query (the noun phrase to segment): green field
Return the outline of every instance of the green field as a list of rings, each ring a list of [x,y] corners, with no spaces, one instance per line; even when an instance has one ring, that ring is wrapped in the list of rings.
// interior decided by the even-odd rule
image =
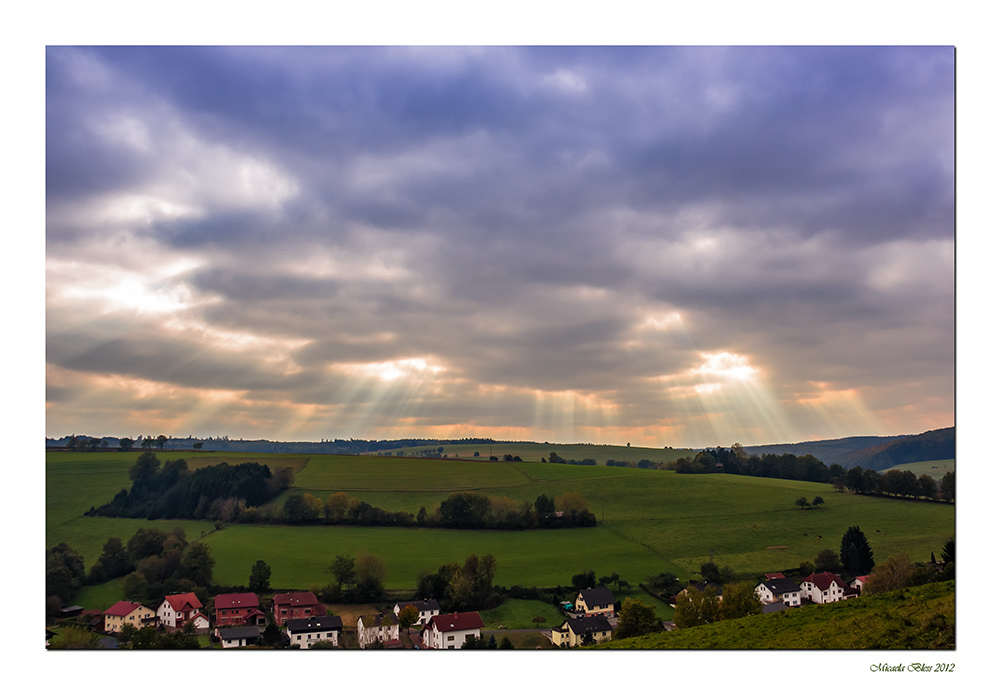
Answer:
[[[442,445],[442,455],[446,455],[450,458],[474,458],[476,451],[481,459],[488,460],[491,455],[501,460],[506,455],[516,456],[527,462],[541,462],[542,458],[548,459],[553,451],[566,460],[580,460],[592,458],[601,466],[610,458],[617,461],[636,462],[645,459],[655,462],[672,462],[681,457],[690,456],[698,452],[691,449],[628,447],[616,445],[584,444],[565,444],[518,442],[495,442],[491,444],[454,444]],[[430,449],[437,450],[438,446],[426,445],[381,451],[383,457],[388,453],[394,455],[401,453],[405,456],[419,456],[421,452]]]
[[[333,556],[365,550],[380,556],[387,566],[386,587],[395,591],[413,590],[419,573],[473,554],[493,554],[499,563],[495,581],[502,585],[543,586],[570,585],[572,574],[591,569],[604,576],[615,571],[635,587],[647,575],[669,570],[685,579],[695,578],[698,567],[710,558],[745,575],[788,569],[828,548],[838,551],[841,534],[851,525],[861,525],[878,560],[902,550],[919,562],[938,552],[955,527],[955,506],[836,493],[829,485],[726,475],[681,475],[666,471],[533,463],[414,459],[367,456],[308,456],[236,454],[227,457],[208,452],[183,455],[191,466],[226,460],[232,464],[252,460],[276,466],[294,465],[298,470],[293,492],[308,491],[325,500],[334,491],[344,491],[378,507],[415,513],[422,505],[429,511],[454,490],[475,490],[521,502],[574,490],[584,495],[598,519],[598,527],[571,530],[467,531],[419,528],[304,527],[231,525],[215,532],[213,522],[83,517],[84,511],[108,501],[128,482],[127,471],[138,453],[48,453],[46,467],[46,546],[64,541],[83,555],[89,567],[110,535],[127,540],[140,526],[183,527],[189,539],[205,538],[217,562],[213,579],[219,584],[244,585],[254,562],[261,558],[272,566],[272,587],[291,588],[326,584],[331,578],[325,571]],[[794,506],[796,497],[824,497],[824,507],[804,511]]]
[[[955,470],[955,459],[946,459],[903,464],[888,468],[903,471],[908,470],[914,473],[918,478],[923,474],[927,474],[938,482],[940,482],[944,475]],[[884,474],[887,470],[882,470],[880,474]]]

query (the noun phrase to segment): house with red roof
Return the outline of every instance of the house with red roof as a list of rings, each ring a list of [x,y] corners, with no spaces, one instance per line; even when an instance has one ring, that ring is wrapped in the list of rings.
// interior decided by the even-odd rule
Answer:
[[[426,648],[441,649],[460,649],[468,638],[480,638],[484,624],[478,612],[465,612],[436,615],[432,617],[422,631],[422,640]]]
[[[166,596],[157,610],[157,614],[160,624],[170,629],[181,628],[189,621],[194,621],[196,630],[200,631],[209,629],[209,619],[199,611],[204,606],[193,592]]]
[[[106,634],[118,633],[125,624],[129,624],[138,629],[148,626],[155,626],[157,619],[157,614],[150,608],[145,606],[140,603],[122,600],[103,612],[103,627]]]
[[[233,626],[266,626],[266,616],[261,610],[258,596],[253,593],[231,593],[217,595],[214,600],[214,622],[217,628]]]
[[[803,598],[808,599],[817,604],[831,603],[845,599],[847,586],[839,576],[829,572],[812,573],[803,579],[800,584]]]
[[[852,589],[856,590],[858,594],[862,593],[866,584],[868,576],[859,576],[854,578],[849,585]]]
[[[276,594],[273,601],[273,608],[276,626],[284,626],[288,619],[299,619],[326,615],[325,606],[321,604],[312,592],[296,592],[292,593]]]

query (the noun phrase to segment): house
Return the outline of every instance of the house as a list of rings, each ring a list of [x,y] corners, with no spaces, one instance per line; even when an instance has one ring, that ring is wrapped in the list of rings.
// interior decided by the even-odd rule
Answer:
[[[552,630],[552,643],[558,646],[575,647],[591,641],[597,643],[609,640],[612,634],[612,628],[607,618],[603,615],[595,615],[568,619],[558,628]]]
[[[850,582],[849,587],[857,591],[859,594],[863,592],[867,581],[868,575],[864,576],[860,576],[856,577]]]
[[[812,573],[803,579],[800,585],[803,598],[807,598],[818,604],[830,603],[842,600],[845,596],[846,585],[840,577],[830,572]]]
[[[214,621],[217,628],[232,626],[261,626],[266,625],[266,615],[261,611],[258,596],[253,593],[231,593],[217,595],[214,600]]]
[[[220,629],[218,634],[221,642],[222,648],[234,648],[254,645],[260,634],[260,630],[255,626],[242,626],[240,627],[232,627]]]
[[[339,636],[343,628],[342,619],[338,616],[316,616],[316,617],[297,619],[287,619],[286,626],[290,645],[306,648],[319,641],[330,641],[335,647],[339,645]]]
[[[400,611],[404,606],[413,605],[418,611],[418,620],[414,625],[422,627],[429,622],[430,618],[441,613],[438,602],[433,599],[425,599],[425,600],[396,603],[394,607],[394,614],[398,617]]]
[[[610,590],[606,587],[597,587],[599,588],[584,589],[579,592],[574,602],[574,608],[576,612],[580,612],[587,616],[602,615],[609,617],[614,617],[614,598]]]
[[[360,648],[369,648],[378,642],[383,647],[400,647],[401,643],[399,637],[399,621],[395,613],[385,614],[377,614],[363,615],[358,618],[357,628],[358,642]]]
[[[275,594],[273,601],[274,618],[277,626],[284,626],[288,619],[299,619],[325,615],[325,608],[312,592],[295,592],[297,593]]]
[[[145,626],[155,625],[157,618],[156,612],[140,603],[122,600],[118,602],[103,613],[103,629],[106,634],[118,633],[125,624],[130,624],[138,630]]]
[[[207,630],[209,626],[207,617],[201,614],[200,609],[204,606],[193,592],[188,593],[178,594],[166,596],[157,610],[157,614],[160,624],[168,628],[182,628],[187,621],[196,620],[195,628]]]
[[[464,612],[435,615],[423,629],[422,634],[422,639],[426,648],[441,649],[459,649],[468,638],[481,638],[481,630],[484,625],[478,612]]]
[[[760,600],[765,604],[779,602],[789,607],[796,607],[801,606],[802,592],[798,584],[792,579],[783,577],[775,579],[769,579],[757,585],[755,590]]]

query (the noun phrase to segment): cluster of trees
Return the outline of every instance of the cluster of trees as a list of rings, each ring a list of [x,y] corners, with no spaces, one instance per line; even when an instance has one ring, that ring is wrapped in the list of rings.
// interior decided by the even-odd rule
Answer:
[[[948,502],[955,502],[955,474],[952,470],[945,474],[939,484],[926,473],[918,477],[910,470],[891,469],[882,473],[857,466],[845,472],[842,479],[834,482],[840,489],[845,488],[858,494],[871,495],[892,496],[904,498],[915,498],[938,499]]]
[[[762,613],[762,604],[755,590],[755,584],[750,582],[724,584],[721,602],[716,591],[707,586],[703,591],[690,586],[687,591],[678,595],[674,615],[674,622],[679,629]]]
[[[161,518],[205,518],[227,522],[235,521],[254,522],[260,515],[256,508],[273,498],[293,482],[294,474],[291,468],[283,468],[273,475],[268,466],[253,462],[231,465],[223,463],[190,471],[184,459],[161,462],[152,452],[148,451],[141,454],[128,471],[132,485],[131,490],[122,489],[111,502],[98,508],[93,507],[84,515],[95,516]]]
[[[806,497],[801,497],[797,498],[795,504],[804,510],[810,507],[817,508],[825,503],[821,496],[816,496],[811,503]]]
[[[415,595],[417,599],[434,599],[440,604],[442,613],[489,609],[502,603],[502,598],[493,583],[498,564],[492,554],[487,554],[480,557],[471,553],[462,564],[454,562],[440,566],[435,573],[423,573],[419,576]]]
[[[932,553],[930,564],[917,564],[911,561],[909,556],[904,552],[891,555],[882,562],[875,565],[869,574],[865,587],[865,594],[876,594],[943,580],[952,580],[955,576],[955,539],[952,537],[946,541],[941,551],[941,561],[943,565],[939,567]]]
[[[429,513],[425,507],[421,507],[416,515],[404,511],[391,512],[371,505],[344,492],[333,493],[325,503],[319,498],[308,493],[288,496],[280,514],[270,514],[267,519],[271,522],[283,522],[295,524],[342,524],[372,526],[437,527],[464,529],[513,529],[579,527],[596,526],[596,516],[589,510],[587,501],[578,492],[567,492],[550,499],[545,493],[537,497],[535,503],[517,502],[506,497],[495,497],[476,492],[459,492],[451,494]]]
[[[333,580],[319,592],[324,602],[341,602],[364,603],[383,601],[386,597],[385,583],[386,567],[382,559],[366,551],[360,551],[353,557],[346,555],[336,555],[327,571],[332,574]]]
[[[203,601],[207,596],[207,589],[212,583],[212,574],[215,561],[208,546],[200,542],[187,542],[183,528],[176,528],[169,533],[154,527],[141,528],[125,543],[118,537],[111,537],[105,542],[101,554],[89,570],[85,570],[83,557],[65,543],[60,543],[46,552],[46,580],[47,614],[51,619],[57,614],[61,605],[70,603],[83,585],[94,585],[125,576],[124,591],[126,599],[140,601],[155,599],[167,593],[180,592],[195,592]]]
[[[663,625],[652,606],[647,605],[638,599],[626,598],[619,611],[618,625],[614,635],[614,639],[623,639],[662,631]]]
[[[698,474],[720,472],[750,476],[818,482],[829,482],[833,479],[844,474],[844,469],[837,464],[827,467],[823,462],[811,455],[797,456],[791,453],[781,454],[748,455],[738,442],[729,448],[718,447],[714,449],[706,449],[691,457],[682,457],[671,465],[680,474]]]
[[[574,590],[578,591],[591,588],[615,585],[616,589],[621,590],[629,587],[629,583],[616,572],[613,572],[609,575],[598,578],[594,570],[586,570],[572,576],[571,583]]]

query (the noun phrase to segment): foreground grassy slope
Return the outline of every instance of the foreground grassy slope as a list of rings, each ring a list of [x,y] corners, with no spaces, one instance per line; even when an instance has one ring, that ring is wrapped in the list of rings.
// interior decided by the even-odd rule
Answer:
[[[784,611],[606,643],[596,647],[608,649],[955,649],[955,583],[949,581],[824,605],[814,605]]]
[[[429,511],[452,491],[471,490],[531,503],[542,492],[552,497],[569,490],[583,493],[599,521],[598,528],[519,532],[317,526],[303,527],[233,525],[217,531],[206,521],[87,518],[82,514],[93,505],[103,504],[128,483],[127,471],[137,453],[47,453],[47,548],[63,540],[82,553],[89,567],[110,535],[126,540],[141,526],[184,527],[189,539],[204,537],[217,561],[214,579],[221,584],[244,584],[255,561],[262,558],[272,566],[272,585],[289,587],[328,583],[326,569],[333,556],[365,550],[382,557],[388,568],[387,587],[400,591],[414,588],[418,574],[472,554],[493,553],[498,561],[497,583],[547,586],[568,585],[573,574],[592,569],[600,575],[616,571],[634,585],[650,574],[668,570],[684,578],[695,577],[698,567],[710,557],[747,575],[792,568],[826,548],[837,550],[845,528],[859,524],[869,537],[877,560],[902,550],[918,561],[930,557],[954,531],[954,506],[835,493],[828,485],[725,475],[684,475],[663,471],[532,463],[477,462],[376,457],[221,454],[208,452],[184,455],[191,465],[252,460],[278,466],[298,466],[294,492],[310,491],[323,499],[341,489],[376,506],[415,513],[422,505]],[[795,498],[819,496],[826,500],[824,507],[803,512],[794,505]]]

